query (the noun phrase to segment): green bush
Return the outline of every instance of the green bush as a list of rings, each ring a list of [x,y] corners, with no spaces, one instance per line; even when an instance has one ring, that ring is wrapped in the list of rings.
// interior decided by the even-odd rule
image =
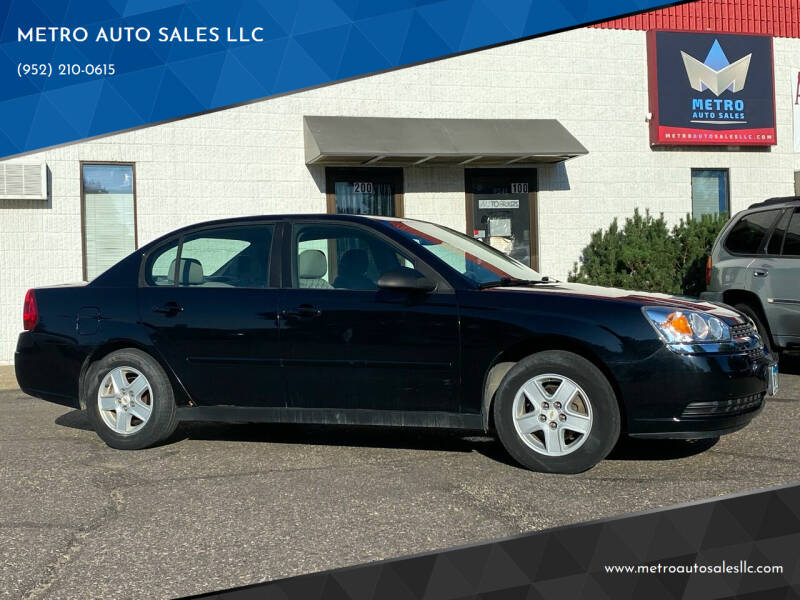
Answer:
[[[607,229],[594,232],[580,259],[569,275],[569,281],[629,289],[696,296],[705,289],[705,263],[716,236],[727,220],[725,215],[715,216],[705,215],[698,220],[688,216],[670,231],[662,215],[655,219],[647,210],[643,216],[635,209],[633,217],[626,219],[621,229],[616,218]]]
[[[714,242],[720,231],[729,219],[726,213],[718,215],[704,215],[698,220],[687,215],[686,221],[682,220],[679,225],[674,227],[672,234],[677,243],[679,251],[676,262],[682,293],[689,296],[697,296],[706,289],[705,276],[707,260]]]

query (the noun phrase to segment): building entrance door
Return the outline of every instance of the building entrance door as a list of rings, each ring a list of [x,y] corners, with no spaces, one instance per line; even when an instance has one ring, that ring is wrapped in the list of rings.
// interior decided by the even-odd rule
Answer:
[[[536,218],[536,169],[465,169],[467,228],[468,234],[532,268],[538,269],[538,237]]]

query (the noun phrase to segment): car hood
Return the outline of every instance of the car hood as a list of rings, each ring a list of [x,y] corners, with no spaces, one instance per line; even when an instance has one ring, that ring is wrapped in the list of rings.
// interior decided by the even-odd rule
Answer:
[[[664,306],[679,309],[704,311],[739,322],[743,320],[739,313],[722,305],[694,298],[669,295],[660,293],[636,291],[574,283],[557,282],[524,286],[512,286],[491,288],[487,291],[502,293],[520,293],[553,294],[574,297],[622,302],[639,306]]]

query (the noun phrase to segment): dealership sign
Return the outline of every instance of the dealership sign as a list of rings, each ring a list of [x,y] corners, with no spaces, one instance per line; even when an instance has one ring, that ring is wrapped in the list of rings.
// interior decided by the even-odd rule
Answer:
[[[648,59],[651,145],[755,145],[764,146],[776,144],[772,38],[768,36],[654,31],[648,31]]]

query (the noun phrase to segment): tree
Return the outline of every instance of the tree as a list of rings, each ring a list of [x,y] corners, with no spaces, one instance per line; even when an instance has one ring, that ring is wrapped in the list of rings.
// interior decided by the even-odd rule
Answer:
[[[633,216],[626,219],[621,230],[615,218],[608,229],[592,233],[589,245],[584,248],[579,262],[575,264],[569,276],[570,281],[597,285],[675,294],[686,294],[695,296],[705,289],[705,261],[717,234],[726,221],[726,216],[705,216],[697,220],[689,216],[670,231],[662,215],[655,219],[647,210],[644,215],[635,210]]]
[[[706,289],[705,276],[707,258],[710,254],[714,241],[728,219],[727,214],[723,213],[718,215],[703,215],[698,219],[687,216],[686,220],[681,220],[679,225],[675,226],[672,233],[678,244],[679,252],[677,258],[678,272],[680,279],[680,286],[683,293],[690,296],[697,296]]]

